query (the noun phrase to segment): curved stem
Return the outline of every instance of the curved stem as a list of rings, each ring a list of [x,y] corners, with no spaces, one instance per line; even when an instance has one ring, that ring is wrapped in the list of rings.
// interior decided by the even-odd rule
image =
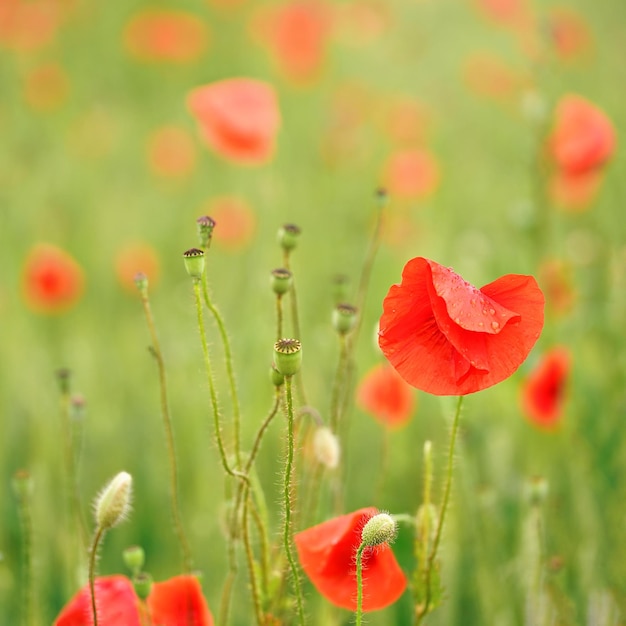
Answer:
[[[156,328],[149,301],[146,291],[141,291],[141,297],[145,316],[152,342],[151,352],[157,364],[159,380],[161,411],[165,433],[169,464],[169,480],[171,511],[175,532],[179,541],[184,570],[188,573],[192,571],[193,567],[191,552],[184,530],[181,518],[178,484],[178,470],[176,450],[168,399],[165,363],[158,339]]]
[[[288,427],[287,438],[287,455],[284,478],[284,520],[283,541],[285,553],[291,570],[296,598],[299,620],[301,626],[305,624],[304,617],[303,602],[299,574],[291,549],[292,538],[291,525],[292,506],[291,495],[291,485],[294,451],[294,419],[292,389],[292,377],[288,375],[285,379],[287,412]]]
[[[356,567],[357,589],[357,598],[356,621],[356,626],[362,626],[362,621],[363,585],[362,576],[362,557],[366,544],[361,542],[356,554]]]
[[[99,543],[106,531],[103,527],[98,527],[96,531],[91,549],[89,564],[89,582],[92,614],[93,618],[93,626],[98,626],[98,622],[95,585],[95,570],[97,558],[97,552]]]

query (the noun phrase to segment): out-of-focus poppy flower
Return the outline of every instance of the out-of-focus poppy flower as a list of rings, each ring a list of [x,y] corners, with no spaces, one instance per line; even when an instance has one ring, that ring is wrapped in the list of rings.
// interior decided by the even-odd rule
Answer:
[[[64,69],[56,63],[46,63],[36,67],[25,76],[24,89],[24,96],[25,100],[33,109],[40,110],[49,110],[54,109],[61,105],[65,100],[69,91],[69,79]]]
[[[552,10],[547,19],[547,25],[549,34],[556,54],[563,60],[572,60],[577,59],[589,52],[592,45],[592,39],[589,27],[582,15],[569,8],[559,7]]]
[[[571,359],[569,351],[563,347],[555,347],[545,353],[537,366],[525,381],[522,390],[522,408],[525,415],[536,425],[542,428],[551,429],[557,426],[562,415],[566,388],[571,366]]]
[[[158,281],[160,270],[160,265],[157,253],[152,246],[142,242],[130,243],[120,249],[115,258],[115,268],[117,277],[123,288],[132,293],[136,293],[135,276],[140,272],[146,275],[150,282],[151,287],[155,285]]]
[[[490,20],[500,25],[516,29],[527,27],[530,20],[531,15],[527,0],[475,0],[475,3],[480,11]]]
[[[335,518],[295,534],[294,539],[302,568],[318,591],[333,604],[354,611],[356,607],[357,590],[355,560],[356,553],[361,541],[361,531],[366,522],[379,511],[373,507],[368,507]],[[406,587],[406,578],[398,564],[391,548],[386,544],[375,549],[366,549],[363,555],[363,611],[374,611],[387,607],[399,599]]]
[[[517,104],[522,93],[530,83],[529,79],[521,72],[517,71],[496,55],[488,52],[477,52],[467,57],[463,64],[462,71],[464,82],[472,92],[479,96],[500,102],[513,102]]]
[[[147,144],[147,156],[150,168],[155,174],[167,178],[184,178],[191,174],[196,164],[196,150],[193,138],[186,129],[175,126],[164,126],[156,130],[149,136]]]
[[[372,415],[384,425],[392,428],[401,426],[407,423],[414,411],[415,405],[415,398],[413,390],[389,364],[379,364],[373,368],[364,376],[359,385],[356,392],[357,402],[361,408]]]
[[[297,0],[262,10],[254,20],[253,25],[260,39],[269,49],[276,65],[287,78],[299,82],[307,82],[316,78],[320,73],[326,54],[326,48],[330,27],[330,15],[324,3],[307,0]]]
[[[404,144],[421,144],[425,142],[432,123],[432,113],[425,104],[412,98],[403,97],[394,99],[390,102],[386,117],[385,124],[388,135],[395,143]]]
[[[231,78],[212,83],[192,90],[188,97],[188,105],[199,124],[202,135],[210,147],[223,157],[242,164],[260,164],[268,161],[274,154],[276,134],[280,125],[280,114],[275,91],[271,85],[260,80],[245,78]]]
[[[407,199],[422,199],[434,193],[439,183],[440,173],[438,164],[434,156],[428,151],[424,149],[408,149],[396,152],[390,156],[386,164],[384,177],[385,185],[392,196]]]
[[[147,605],[152,623],[161,626],[213,626],[214,622],[197,579],[189,575],[181,575],[165,581],[154,583],[147,601]],[[96,578],[96,596],[98,611],[98,622],[100,626],[143,626],[142,609],[130,580],[124,576],[114,575]],[[85,585],[64,608],[54,622],[54,626],[92,626],[93,622],[89,586]]]
[[[549,148],[557,168],[570,175],[581,174],[601,167],[609,160],[615,151],[616,143],[615,131],[611,122],[604,112],[587,100],[577,95],[565,95],[558,103],[556,108],[554,128],[549,138]]]
[[[218,245],[232,251],[240,250],[246,247],[253,239],[256,229],[256,215],[248,203],[240,197],[232,196],[223,196],[215,198],[210,202],[206,212],[215,220],[216,226],[213,232],[213,241]]]
[[[343,42],[355,46],[369,45],[380,38],[390,26],[391,20],[389,5],[382,0],[354,0],[350,2],[338,4],[335,8],[335,28],[338,38]]]
[[[76,304],[83,292],[84,286],[84,277],[82,269],[74,259],[65,251],[55,246],[48,244],[38,244],[32,248],[26,259],[22,275],[22,290],[26,303],[32,310],[42,313],[59,313],[67,310]]]
[[[55,3],[43,0],[26,1],[20,0],[3,0],[0,4],[0,44],[14,51],[26,52],[39,50],[54,41],[61,19],[60,7]]]
[[[533,276],[508,274],[479,289],[471,285],[450,269],[418,256],[404,266],[401,284],[392,286],[384,300],[379,333],[379,345],[389,361],[410,385],[436,395],[463,395],[476,392],[496,384],[513,374],[525,359],[540,335],[544,318],[544,297]]]
[[[138,603],[131,581],[124,576],[117,575],[96,578],[95,584],[98,613],[98,623],[102,626],[141,626]],[[91,598],[88,585],[85,585],[64,608],[54,622],[54,626],[93,626]]]
[[[594,202],[600,190],[604,176],[602,171],[594,170],[574,174],[558,170],[553,172],[548,182],[548,195],[556,207],[568,212],[582,212],[588,209]]]
[[[207,48],[209,37],[208,30],[205,24],[195,15],[181,11],[158,9],[146,9],[131,18],[124,31],[124,41],[126,49],[135,58],[142,61],[147,61],[183,63],[190,63],[200,58]]]
[[[569,267],[564,262],[557,259],[551,259],[542,263],[539,269],[538,276],[538,280],[546,299],[546,308],[558,315],[563,315],[570,312],[576,300],[576,293],[572,283],[572,279]]]

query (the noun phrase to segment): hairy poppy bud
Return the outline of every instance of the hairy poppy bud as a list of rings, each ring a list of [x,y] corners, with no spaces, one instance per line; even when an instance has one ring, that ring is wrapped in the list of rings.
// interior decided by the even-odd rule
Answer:
[[[339,464],[341,452],[341,447],[337,437],[327,426],[323,426],[316,429],[313,439],[313,448],[316,459],[321,464],[330,469],[335,469]]]
[[[211,242],[213,231],[216,225],[215,220],[209,216],[204,216],[197,218],[196,222],[199,241],[202,248],[208,248]]]
[[[361,542],[367,546],[373,547],[392,542],[395,538],[397,531],[397,525],[392,516],[386,513],[379,513],[368,520],[361,532]]]
[[[284,376],[291,376],[297,373],[300,368],[302,360],[302,346],[299,340],[291,338],[282,338],[274,344],[274,362],[277,370]]]
[[[284,375],[277,370],[276,367],[272,365],[270,368],[270,379],[272,383],[276,387],[281,387],[284,383]]]
[[[107,484],[97,497],[95,503],[95,520],[99,529],[109,529],[119,524],[127,517],[130,507],[132,480],[131,475],[126,472],[120,472]]]

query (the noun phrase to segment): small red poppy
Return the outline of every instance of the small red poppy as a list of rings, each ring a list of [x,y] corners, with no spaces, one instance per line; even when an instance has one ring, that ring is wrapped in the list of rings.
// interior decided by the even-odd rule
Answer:
[[[127,50],[135,58],[142,61],[163,61],[177,63],[190,63],[201,57],[207,46],[209,37],[207,26],[196,16],[187,12],[159,9],[146,9],[131,18],[124,31],[124,42]]]
[[[38,244],[32,248],[25,262],[22,278],[22,290],[26,303],[32,310],[42,313],[57,313],[65,311],[72,307],[79,299],[82,294],[84,286],[84,278],[82,269],[74,259],[65,251],[55,246],[48,244]]]
[[[549,145],[552,156],[558,168],[571,175],[584,173],[602,166],[609,160],[615,151],[616,139],[614,127],[605,113],[586,99],[576,95],[566,95],[559,102],[556,108],[554,129],[549,139]]]
[[[427,149],[407,149],[395,152],[391,155],[386,164],[385,180],[387,189],[391,195],[403,198],[421,199],[431,195],[437,188],[440,178],[440,172],[438,163],[434,156]]]
[[[51,110],[56,108],[63,104],[67,97],[69,90],[69,78],[63,67],[56,63],[51,62],[47,62],[37,66],[26,74],[24,82],[24,98],[28,105],[36,110],[43,111]]]
[[[26,1],[22,0],[1,0],[0,5],[0,45],[15,51],[36,51],[52,43],[55,38],[62,20],[61,3],[50,2],[43,0]]]
[[[379,511],[373,507],[368,507],[335,518],[295,534],[294,539],[301,565],[306,574],[320,593],[333,604],[354,611],[356,607],[357,590],[356,579],[355,556],[361,540],[361,531],[366,522]],[[404,574],[397,562],[391,548],[386,544],[377,548],[366,550],[363,555],[363,611],[373,611],[382,609],[396,602],[405,590],[407,582]]]
[[[203,595],[199,581],[194,576],[182,575],[170,579],[166,581],[154,583],[147,601],[152,624],[163,626],[213,626],[214,622]],[[96,578],[96,596],[98,611],[98,625],[103,626],[142,626],[144,622],[141,617],[143,612],[132,583],[126,576],[114,575]],[[87,584],[70,601],[61,612],[53,626],[92,626],[93,622],[90,591]]]
[[[590,51],[592,44],[592,38],[589,25],[582,15],[569,8],[559,7],[552,10],[548,18],[548,32],[557,55],[564,60],[573,60],[583,56]]]
[[[212,83],[192,90],[188,97],[188,106],[198,121],[203,138],[219,155],[236,162],[247,164],[260,164],[266,162],[273,156],[275,145],[275,137],[280,125],[280,115],[275,91],[271,85],[263,81],[246,78],[231,78]]]
[[[565,392],[571,366],[570,352],[565,347],[555,347],[544,354],[537,366],[526,380],[522,389],[522,407],[523,411],[530,421],[541,428],[550,429],[557,426],[562,414],[565,397]]]
[[[505,275],[479,289],[471,285],[450,269],[422,257],[416,257],[404,266],[401,284],[392,285],[383,303],[383,314],[380,321],[379,344],[386,357],[402,377],[414,387],[436,395],[467,395],[494,385],[512,375],[525,359],[538,338],[543,327],[544,311],[544,297],[533,276]]]
[[[363,378],[357,389],[357,402],[361,408],[372,415],[384,425],[392,428],[404,425],[413,414],[415,406],[415,398],[413,390],[389,364],[379,364],[370,370]]]

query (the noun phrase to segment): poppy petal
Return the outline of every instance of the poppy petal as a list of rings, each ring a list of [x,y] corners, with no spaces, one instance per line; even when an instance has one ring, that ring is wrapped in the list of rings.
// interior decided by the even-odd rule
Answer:
[[[200,583],[196,577],[189,575],[181,575],[154,584],[147,602],[153,623],[163,626],[214,626],[213,618],[202,592]]]

